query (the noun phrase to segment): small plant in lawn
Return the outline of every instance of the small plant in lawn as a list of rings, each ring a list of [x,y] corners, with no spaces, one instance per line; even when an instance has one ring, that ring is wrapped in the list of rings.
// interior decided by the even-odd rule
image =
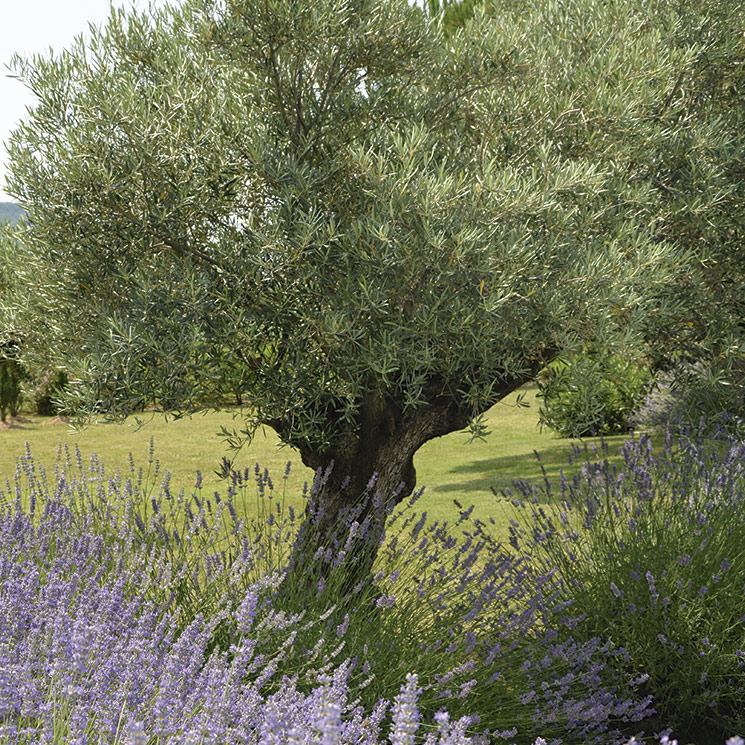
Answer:
[[[44,416],[53,416],[60,413],[56,401],[68,382],[68,374],[61,370],[55,370],[47,368],[40,373],[32,377],[26,386],[30,405],[37,414]]]

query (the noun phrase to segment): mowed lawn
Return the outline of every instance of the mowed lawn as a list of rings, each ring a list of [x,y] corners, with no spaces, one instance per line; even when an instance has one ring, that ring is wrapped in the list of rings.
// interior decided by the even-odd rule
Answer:
[[[239,410],[200,414],[176,420],[146,414],[143,427],[131,418],[123,424],[94,424],[81,431],[75,431],[65,423],[29,414],[22,415],[26,420],[0,432],[0,484],[15,473],[17,457],[24,454],[27,442],[35,459],[51,476],[60,444],[66,442],[73,459],[76,445],[86,465],[95,453],[111,474],[119,470],[126,476],[130,471],[130,452],[137,469],[152,473],[155,463],[149,463],[150,439],[154,441],[154,455],[162,469],[171,472],[171,491],[177,493],[182,487],[188,495],[193,490],[197,469],[203,474],[203,493],[224,492],[227,484],[216,475],[223,457],[231,458],[235,467],[267,469],[274,483],[274,494],[297,507],[301,505],[303,484],[313,479],[313,473],[303,465],[297,452],[287,447],[280,447],[276,433],[268,427],[259,431],[251,444],[236,452],[230,450],[218,433],[222,427],[240,429],[242,425]],[[574,446],[594,443],[558,439],[549,429],[539,430],[536,386],[528,385],[522,391],[527,407],[516,406],[516,393],[494,406],[487,414],[487,424],[491,434],[483,441],[468,442],[468,432],[457,432],[429,442],[422,447],[415,458],[418,484],[426,489],[416,509],[427,511],[432,519],[453,520],[459,512],[455,499],[465,506],[476,505],[475,516],[500,518],[503,512],[491,489],[507,489],[516,478],[541,482],[543,478],[534,450],[538,452],[549,479],[558,479],[561,468],[571,474],[580,464],[569,465],[568,460]],[[247,491],[247,511],[256,511],[256,488]],[[624,436],[605,438],[613,455]],[[291,464],[289,478],[283,479],[288,460]]]

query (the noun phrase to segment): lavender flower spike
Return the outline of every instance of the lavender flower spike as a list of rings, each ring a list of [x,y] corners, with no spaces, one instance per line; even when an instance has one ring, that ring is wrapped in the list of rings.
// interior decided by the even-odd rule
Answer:
[[[342,708],[340,704],[333,695],[332,688],[333,680],[331,677],[321,678],[322,685],[320,705],[317,714],[316,726],[320,733],[321,737],[319,745],[340,745],[342,723],[341,718],[342,712]]]
[[[439,745],[472,745],[472,739],[465,734],[466,728],[471,721],[471,717],[466,716],[461,718],[451,725],[447,712],[442,711],[435,714],[435,719],[438,725],[439,741]]]
[[[419,726],[419,715],[417,703],[421,690],[418,686],[418,677],[414,672],[406,675],[406,682],[401,688],[401,693],[396,697],[392,712],[393,725],[390,737],[391,745],[414,745],[416,732]]]
[[[144,726],[142,722],[135,722],[130,727],[128,732],[127,745],[146,745],[147,737],[144,730]]]

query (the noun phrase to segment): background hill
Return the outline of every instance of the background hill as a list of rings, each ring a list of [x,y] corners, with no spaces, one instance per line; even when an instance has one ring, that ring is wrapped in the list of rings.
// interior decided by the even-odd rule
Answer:
[[[6,221],[14,223],[20,219],[24,213],[23,209],[17,205],[11,202],[0,202],[0,222]]]

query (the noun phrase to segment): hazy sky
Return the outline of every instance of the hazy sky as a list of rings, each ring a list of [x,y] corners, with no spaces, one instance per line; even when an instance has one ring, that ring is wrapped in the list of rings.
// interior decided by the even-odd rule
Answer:
[[[110,0],[2,0],[2,8],[0,29],[0,201],[11,201],[5,190],[5,180],[7,156],[5,144],[10,133],[25,115],[26,107],[33,104],[33,98],[19,81],[8,77],[7,65],[15,52],[23,56],[45,52],[51,48],[57,52],[69,46],[78,34],[87,30],[89,22],[100,26],[109,15]],[[145,9],[149,4],[148,0],[113,0],[112,5]]]

